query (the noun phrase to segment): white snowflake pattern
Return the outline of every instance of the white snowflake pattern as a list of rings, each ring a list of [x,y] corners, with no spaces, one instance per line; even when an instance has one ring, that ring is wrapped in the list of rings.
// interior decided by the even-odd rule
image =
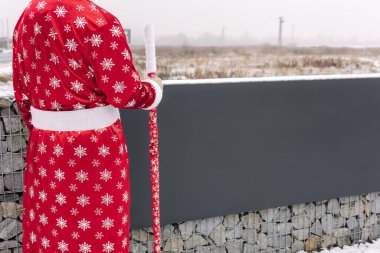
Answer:
[[[29,195],[32,199],[34,196],[34,189],[32,185],[29,189]]]
[[[77,80],[75,82],[71,82],[72,85],[71,88],[73,90],[76,92],[82,91],[84,90],[83,88],[83,84],[81,83]]]
[[[78,103],[74,104],[73,108],[75,109],[73,110],[80,110],[85,108],[84,104],[81,104],[80,102],[76,102]]]
[[[100,26],[101,26],[106,22],[101,18],[97,18],[96,23]]]
[[[104,58],[101,64],[104,71],[105,70],[111,71],[112,67],[116,65],[113,62],[112,58],[106,59],[108,58]]]
[[[46,249],[48,247],[50,247],[49,242],[50,244],[50,240],[49,240],[45,237],[44,236],[41,240],[41,245]]]
[[[123,185],[123,183],[122,182],[118,182],[116,186],[117,189],[122,189]]]
[[[112,219],[108,217],[106,219],[102,220],[102,228],[106,228],[108,230],[112,227],[114,226],[114,219]]]
[[[97,208],[94,210],[95,214],[95,215],[100,216],[103,212],[102,208]]]
[[[127,73],[128,71],[129,73],[130,67],[128,64],[126,64],[122,66],[124,67],[122,68],[123,72]]]
[[[96,239],[101,239],[103,236],[102,232],[97,232],[95,235]]]
[[[69,188],[70,188],[71,191],[76,191],[78,188],[76,184],[70,184]]]
[[[40,142],[42,143],[38,144],[38,150],[41,154],[46,153],[46,147],[48,146],[43,143],[45,142]]]
[[[128,221],[128,217],[130,217],[126,214],[124,214],[122,218],[122,224],[125,225]]]
[[[89,197],[84,195],[83,193],[82,195],[77,197],[77,204],[81,205],[83,207],[86,205],[90,204],[89,199]]]
[[[51,53],[50,61],[54,63],[55,65],[59,63],[59,58],[55,53]]]
[[[66,42],[65,46],[68,48],[69,52],[74,51],[76,51],[78,46],[78,45],[75,41],[75,39],[67,39]]]
[[[90,223],[90,221],[89,221],[84,218],[82,220],[78,221],[78,228],[82,229],[84,231],[87,229],[91,228]]]
[[[95,184],[93,187],[95,191],[100,191],[102,187],[101,186],[100,184]]]
[[[101,174],[100,179],[105,181],[106,182],[111,179],[112,179],[111,173],[113,172],[111,171],[106,169],[100,172],[100,176]]]
[[[41,202],[45,202],[47,199],[47,193],[43,190],[39,192],[39,199],[41,199]]]
[[[50,28],[50,31],[49,36],[54,40],[58,39],[57,38],[58,33],[56,32],[54,28]]]
[[[39,215],[39,222],[40,222],[44,225],[46,225],[48,222],[48,218],[44,212],[43,214]]]
[[[103,252],[110,253],[112,251],[114,251],[114,243],[112,243],[109,241],[106,242],[108,243],[103,244]]]
[[[80,67],[80,64],[76,61],[75,60],[70,58],[69,61],[69,66],[75,70]]]
[[[84,6],[80,5],[79,4],[76,8],[78,11],[79,12],[83,11],[85,9]]]
[[[108,147],[103,144],[101,147],[98,147],[99,151],[98,155],[104,156],[103,157],[103,158],[108,155],[110,155],[109,148],[110,147]]]
[[[87,253],[92,252],[91,249],[91,245],[86,243],[86,242],[81,243],[83,244],[79,244],[79,248],[80,246],[79,250],[80,252]]]
[[[108,83],[109,79],[109,77],[105,75],[103,75],[102,78],[102,82],[104,83]]]
[[[36,60],[40,60],[41,58],[41,51],[40,51],[36,49],[35,50],[35,56]]]
[[[79,212],[77,208],[71,208],[70,212],[71,212],[72,215],[77,216],[75,215],[79,214]]]
[[[78,239],[80,236],[78,232],[74,232],[70,235],[72,235],[73,239]]]
[[[56,100],[52,102],[51,101],[52,108],[53,110],[57,110],[58,111],[62,109],[63,108],[61,104],[59,104]]]
[[[58,157],[63,155],[63,147],[58,144],[55,146],[54,145],[54,150],[53,154],[54,154]]]
[[[71,159],[68,161],[69,168],[70,167],[74,167],[76,164],[75,160]],[[72,142],[72,141],[74,137],[73,136],[69,136],[71,137],[68,137],[68,141],[71,142]]]
[[[56,219],[57,223],[56,225],[62,229],[66,227],[67,227],[67,219],[66,221],[63,217],[59,217],[61,218]]]
[[[113,203],[113,195],[111,195],[107,193],[106,194],[106,195],[101,196],[102,200],[101,203],[106,205],[107,206],[108,206]]]
[[[111,49],[116,50],[118,47],[118,43],[116,43],[115,41],[110,44]]]
[[[122,201],[127,202],[128,202],[129,198],[129,194],[128,191],[125,191],[122,196],[123,196]]]
[[[56,183],[54,182],[50,182],[50,187],[53,189],[57,188],[56,187]]]
[[[86,172],[81,169],[79,172],[76,172],[76,179],[82,183],[86,180],[90,180],[88,178],[88,172]]]
[[[68,33],[71,31],[71,26],[68,24],[64,26],[64,30],[67,34]]]
[[[73,97],[73,95],[68,92],[65,93],[65,97],[67,100],[71,100]]]
[[[36,35],[41,34],[41,30],[42,26],[37,23],[35,23],[34,28],[34,34]]]
[[[86,24],[88,23],[85,19],[85,17],[77,17],[75,21],[74,22],[76,25],[77,30],[79,28],[84,29]]]
[[[120,36],[122,33],[120,29],[120,27],[113,25],[111,29],[110,30],[113,38],[114,37],[120,37]]]
[[[49,78],[50,82],[49,85],[53,87],[53,89],[57,89],[55,88],[60,87],[60,82],[62,81],[56,78],[58,77],[53,76],[55,77]]]
[[[124,55],[124,60],[131,60],[131,57],[129,51],[125,48],[123,52],[122,53],[123,57]]]
[[[74,136],[72,136],[72,135],[67,138],[67,139],[69,143],[72,143],[74,140],[75,139]],[[74,162],[74,164],[75,164],[75,163]]]
[[[31,221],[32,219],[32,222],[35,218],[35,213],[33,209],[32,208],[29,212],[29,217]]]
[[[66,13],[68,12],[65,8],[64,6],[57,6],[57,7],[54,12],[57,16],[58,17],[65,17]]]
[[[123,93],[123,92],[126,87],[123,81],[118,82],[118,81],[112,86],[116,94],[117,93]]]
[[[62,252],[70,250],[68,248],[68,243],[67,243],[63,240],[59,242],[58,245],[58,249],[62,251]]]
[[[65,180],[65,172],[60,169],[56,170],[55,169],[55,174],[54,178],[55,178],[59,181],[63,180],[64,178]]]
[[[32,231],[30,235],[30,241],[33,243],[37,241],[36,236],[36,234]]]
[[[42,1],[38,2],[38,3],[36,7],[37,10],[41,10],[44,9],[47,4],[45,1]]]
[[[39,170],[39,174],[42,178],[47,176],[46,169],[42,167],[40,167]]]
[[[100,46],[103,41],[101,37],[101,35],[99,35],[93,34],[90,39],[92,45],[93,47],[97,46],[95,47],[100,47]]]
[[[86,151],[87,149],[86,147],[82,147],[80,144],[78,147],[74,148],[75,152],[74,154],[80,158],[81,158],[86,155],[87,155]]]
[[[100,163],[98,159],[94,159],[92,162],[93,167],[98,167]]]
[[[66,202],[66,196],[65,196],[61,193],[60,193],[56,195],[56,202],[60,204],[61,205],[65,204]]]

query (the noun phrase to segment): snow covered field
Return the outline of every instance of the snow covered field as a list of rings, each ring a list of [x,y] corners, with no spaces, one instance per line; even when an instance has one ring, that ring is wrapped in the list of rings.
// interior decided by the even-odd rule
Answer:
[[[366,242],[364,243],[360,243],[349,246],[344,246],[343,248],[335,247],[330,249],[325,249],[319,252],[320,253],[380,253],[380,239],[376,239],[378,240],[375,240],[371,243]],[[305,251],[301,251],[297,253],[306,253]],[[313,251],[313,253],[316,252],[317,251]]]
[[[286,76],[351,74],[359,74],[380,73],[380,48],[336,48],[322,47],[300,48],[284,48],[280,49],[275,47],[267,46],[235,47],[195,47],[187,46],[169,47],[162,46],[157,48],[157,53],[158,75],[164,80],[222,78],[253,77]],[[145,52],[143,47],[132,47],[134,62],[137,70],[142,74],[145,69]]]

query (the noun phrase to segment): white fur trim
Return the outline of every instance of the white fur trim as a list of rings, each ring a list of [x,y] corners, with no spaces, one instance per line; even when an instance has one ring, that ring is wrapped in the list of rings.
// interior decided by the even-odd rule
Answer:
[[[38,109],[31,106],[30,107],[32,125],[36,128],[45,130],[64,131],[74,131],[91,130],[103,128],[109,126],[114,123],[118,119],[120,119],[120,113],[119,109],[111,105],[102,106],[93,108],[76,110],[70,111],[47,111]]]
[[[150,110],[158,106],[162,99],[163,93],[161,88],[158,83],[150,79],[144,79],[146,80],[141,80],[143,81],[151,83],[155,91],[155,99],[151,106],[150,106],[147,108],[142,108],[145,110]]]

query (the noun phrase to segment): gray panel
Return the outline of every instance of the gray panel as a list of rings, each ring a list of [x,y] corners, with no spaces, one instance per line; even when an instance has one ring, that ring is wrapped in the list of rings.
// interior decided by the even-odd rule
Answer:
[[[298,203],[379,191],[380,165],[380,89],[379,79],[345,80],[291,81],[286,82],[165,86],[164,97],[158,109],[160,161],[161,225],[165,224]],[[130,158],[131,190],[131,228],[147,227],[152,225],[148,149],[148,112],[144,110],[121,110]]]

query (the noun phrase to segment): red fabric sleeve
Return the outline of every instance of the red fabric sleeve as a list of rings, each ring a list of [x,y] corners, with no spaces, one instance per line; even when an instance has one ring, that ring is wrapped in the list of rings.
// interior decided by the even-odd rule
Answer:
[[[14,36],[13,43],[14,46],[13,51],[12,67],[13,69],[13,85],[15,100],[18,107],[21,113],[22,119],[26,125],[29,131],[31,131],[33,127],[31,120],[30,106],[31,104],[30,98],[30,94],[27,86],[30,81],[30,75],[27,73],[23,73],[22,68],[22,63],[23,59],[21,54],[18,51],[16,40],[18,37],[18,31],[14,31],[17,36]]]
[[[123,29],[118,19],[107,12],[103,19],[97,19],[92,27],[94,27],[84,42],[90,53],[89,59],[93,69],[98,88],[106,95],[106,102],[118,108],[126,108],[135,109],[139,108],[146,109],[151,109],[152,106],[156,106],[160,102],[162,95],[162,91],[159,86],[151,81],[142,80],[133,63],[133,58]]]

